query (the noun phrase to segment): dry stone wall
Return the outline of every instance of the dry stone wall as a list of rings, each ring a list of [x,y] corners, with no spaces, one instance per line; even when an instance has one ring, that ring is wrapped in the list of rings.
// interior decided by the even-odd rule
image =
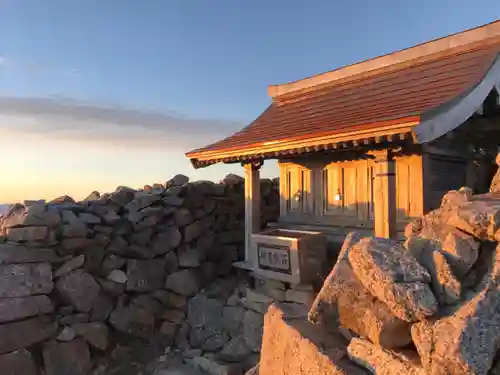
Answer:
[[[189,182],[187,177],[178,174],[164,185],[147,186],[139,190],[119,186],[115,192],[101,195],[95,191],[81,203],[65,196],[50,202],[27,202],[15,205],[0,221],[0,374],[36,375],[137,374],[142,365],[165,354],[165,349],[174,347],[185,352],[185,356],[201,357],[201,353],[215,353],[227,363],[237,363],[242,371],[258,362],[263,316],[239,304],[247,283],[245,277],[232,269],[232,263],[244,257],[244,182],[241,177],[229,175],[219,183],[205,181]],[[278,180],[261,180],[262,211],[262,226],[277,219],[279,212]]]

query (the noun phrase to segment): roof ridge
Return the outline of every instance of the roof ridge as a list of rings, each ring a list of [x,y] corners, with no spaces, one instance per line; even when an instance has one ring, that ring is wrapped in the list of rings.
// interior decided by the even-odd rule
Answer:
[[[300,91],[318,86],[322,87],[326,84],[361,74],[379,71],[383,69],[397,66],[415,60],[420,60],[431,57],[437,54],[462,48],[466,50],[475,48],[478,44],[484,44],[493,43],[500,40],[500,19],[487,24],[419,44],[414,46],[376,57],[326,72],[288,83],[276,85],[272,85],[268,87],[268,95],[274,98],[294,92]]]

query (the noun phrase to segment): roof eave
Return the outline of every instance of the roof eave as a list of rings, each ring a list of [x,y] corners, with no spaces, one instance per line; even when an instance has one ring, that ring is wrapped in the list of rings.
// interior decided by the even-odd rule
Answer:
[[[413,136],[412,132],[415,126],[419,125],[419,116],[413,116],[401,119],[401,122],[387,126],[383,126],[373,129],[340,133],[320,136],[304,139],[293,139],[261,143],[238,148],[193,152],[186,154],[195,169],[206,167],[220,162],[229,163],[235,163],[258,159],[274,159],[280,156],[334,150],[344,150],[361,146],[380,143],[383,141],[403,140]]]
[[[474,114],[480,107],[492,90],[497,90],[500,94],[500,54],[498,54],[494,60],[490,68],[479,82],[472,88],[459,97],[432,110],[422,114],[422,121],[414,130],[416,143],[422,144],[430,142],[455,129],[462,124]]]

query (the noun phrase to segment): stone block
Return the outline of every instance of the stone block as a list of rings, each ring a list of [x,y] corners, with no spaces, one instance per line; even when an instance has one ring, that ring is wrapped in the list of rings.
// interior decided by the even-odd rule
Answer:
[[[72,341],[60,343],[54,342],[48,343],[43,350],[43,358],[45,366],[45,371],[46,375],[88,375],[92,368],[89,349],[87,343],[82,339],[76,339]]]
[[[72,305],[79,311],[84,312],[88,312],[92,309],[94,302],[98,296],[100,291],[100,286],[91,275],[82,270],[75,270],[59,279],[59,280],[56,284],[56,289],[65,300]]]
[[[21,321],[0,325],[0,354],[8,353],[20,349],[27,348],[35,344],[54,336],[59,325],[47,316],[42,316]]]
[[[165,278],[165,260],[161,259],[156,259],[152,260],[129,260],[127,263],[127,291],[150,292],[162,288]]]
[[[29,264],[13,264],[0,266],[0,298],[16,297],[20,297],[39,294],[49,294],[53,288],[51,264],[47,263],[31,263]]]
[[[20,245],[4,244],[0,244],[0,265],[7,264],[32,263],[39,263],[56,262],[60,260],[58,256],[51,249],[35,248],[28,248],[24,246]]]
[[[196,294],[202,287],[201,282],[201,277],[200,273],[196,270],[192,269],[187,269],[179,271],[167,276],[165,283],[165,289],[169,290],[175,293],[186,296],[192,296]]]
[[[7,240],[17,242],[38,241],[42,241],[47,238],[49,231],[48,227],[44,226],[34,226],[32,227],[6,228],[6,236]]]
[[[48,314],[54,311],[53,304],[49,297],[43,295],[34,296],[13,298],[4,298],[0,299],[0,323],[4,323],[38,315]]]
[[[36,366],[30,353],[26,349],[22,349],[4,355],[0,355],[0,374],[11,375],[36,375],[38,374]]]
[[[149,340],[153,337],[155,330],[155,318],[150,312],[138,306],[131,305],[129,306],[115,309],[111,314],[109,320],[110,324],[117,330],[142,339]]]

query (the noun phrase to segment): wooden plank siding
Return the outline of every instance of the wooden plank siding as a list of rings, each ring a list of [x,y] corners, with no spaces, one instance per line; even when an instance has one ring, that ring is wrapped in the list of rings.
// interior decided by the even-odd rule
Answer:
[[[371,159],[325,163],[326,162],[279,162],[280,172],[281,205],[279,222],[290,228],[320,230],[342,240],[344,235],[353,230],[373,232],[373,214],[374,210],[373,191],[374,163]],[[420,216],[423,212],[423,203],[422,157],[418,155],[406,155],[395,158],[396,172],[397,228],[399,233],[403,231],[410,218]]]

